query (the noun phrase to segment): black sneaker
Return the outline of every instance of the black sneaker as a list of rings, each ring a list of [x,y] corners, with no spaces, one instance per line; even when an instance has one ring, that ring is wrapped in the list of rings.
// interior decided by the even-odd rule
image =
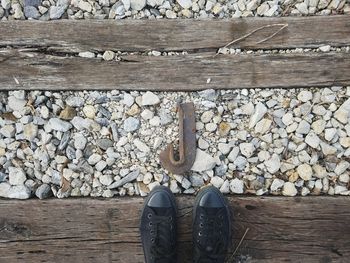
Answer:
[[[176,223],[176,205],[173,193],[166,187],[161,186],[153,189],[146,199],[142,213],[140,227],[141,237],[146,263],[176,263],[176,236],[177,232]]]
[[[231,231],[230,222],[230,212],[226,200],[220,191],[216,187],[209,186],[200,190],[196,198],[193,214],[193,233],[194,255],[194,263],[224,263],[230,242],[230,235]]]

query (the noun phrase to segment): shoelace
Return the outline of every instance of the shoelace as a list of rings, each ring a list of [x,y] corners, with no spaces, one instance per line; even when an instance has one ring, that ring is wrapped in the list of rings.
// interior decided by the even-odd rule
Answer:
[[[168,216],[162,216],[152,215],[152,224],[151,231],[154,231],[153,237],[151,241],[152,243],[150,250],[151,254],[155,261],[160,263],[167,262],[173,262],[175,257],[176,252],[173,248],[173,244],[171,242],[172,239],[170,225],[172,218]]]
[[[201,244],[197,241],[197,246],[201,253],[200,254],[205,256],[198,259],[196,263],[213,263],[218,262],[218,260],[224,256],[224,252],[223,248],[224,246],[224,242],[221,230],[222,224],[222,217],[217,217],[221,212],[210,215],[206,215],[205,219],[206,219],[203,225],[201,232],[206,234],[205,240],[206,240],[205,244]],[[208,248],[212,248],[209,251]]]

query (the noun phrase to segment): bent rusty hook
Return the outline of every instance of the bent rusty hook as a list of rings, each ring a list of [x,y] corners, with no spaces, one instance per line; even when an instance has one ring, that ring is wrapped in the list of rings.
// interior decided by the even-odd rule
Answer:
[[[174,155],[174,148],[172,144],[168,145],[165,150],[160,153],[160,162],[163,167],[174,174],[182,174],[190,170],[195,160],[196,154],[196,129],[195,118],[194,105],[191,101],[190,103],[182,103],[178,105],[179,117],[179,158],[176,159]]]

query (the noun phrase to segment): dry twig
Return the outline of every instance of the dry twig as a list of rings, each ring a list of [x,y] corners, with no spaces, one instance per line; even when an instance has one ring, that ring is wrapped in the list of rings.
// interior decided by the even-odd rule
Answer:
[[[231,262],[234,256],[240,247],[243,242],[245,237],[246,237],[247,234],[250,229],[248,228],[247,228],[239,243],[234,251],[231,256],[229,262]]]

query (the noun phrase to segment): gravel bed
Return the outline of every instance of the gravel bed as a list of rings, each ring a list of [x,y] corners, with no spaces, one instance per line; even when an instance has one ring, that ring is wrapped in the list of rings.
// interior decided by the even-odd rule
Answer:
[[[99,196],[108,197],[130,195],[145,195],[158,184],[167,185],[175,193],[191,194],[204,185],[211,184],[220,189],[223,193],[264,195],[268,194],[289,196],[302,195],[350,195],[349,171],[350,165],[350,87],[328,87],[330,88],[256,90],[207,90],[199,92],[122,92],[117,90],[106,92],[91,91],[87,92],[66,92],[16,91],[0,93],[0,197],[26,199],[35,196],[40,198],[78,196]],[[170,174],[159,165],[159,153],[169,143],[176,140],[178,133],[176,102],[194,101],[196,109],[197,145],[197,158],[190,172],[184,176]]]
[[[290,54],[313,53],[325,53],[329,52],[344,53],[350,53],[350,46],[337,47],[333,47],[329,45],[324,45],[317,48],[305,48],[285,49],[263,50],[245,50],[234,48],[225,47],[218,49],[217,54],[229,54],[233,55],[248,54]],[[122,61],[124,56],[134,55],[149,56],[181,56],[188,55],[188,51],[178,52],[162,52],[154,50],[147,52],[136,52],[132,53],[116,51],[108,50],[104,52],[93,52],[89,51],[81,52],[77,54],[80,57],[93,59],[96,58],[107,61],[111,61],[113,60],[118,61]]]
[[[275,0],[271,1],[251,0],[153,0],[87,0],[1,0],[0,11],[0,19],[4,20],[23,19],[56,20],[54,19],[121,19],[129,18],[140,19],[145,18],[154,19],[165,18],[169,19],[182,18],[225,18],[240,17],[261,16],[268,17],[286,15],[322,15],[350,13],[350,0]]]

